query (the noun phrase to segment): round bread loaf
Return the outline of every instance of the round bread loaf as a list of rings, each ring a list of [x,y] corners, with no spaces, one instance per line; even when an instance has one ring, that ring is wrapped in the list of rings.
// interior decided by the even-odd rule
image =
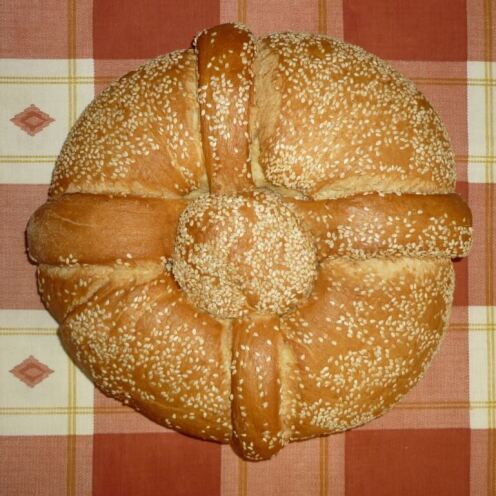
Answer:
[[[419,380],[439,344],[449,319],[454,283],[452,259],[467,255],[471,241],[471,213],[464,201],[454,192],[455,164],[447,133],[437,114],[413,84],[379,59],[358,48],[322,35],[283,33],[256,39],[245,26],[228,23],[199,33],[192,48],[156,58],[112,84],[89,105],[70,132],[56,164],[47,202],[32,215],[27,230],[30,258],[38,264],[38,285],[44,304],[60,324],[60,338],[71,357],[105,394],[124,402],[164,426],[200,438],[231,444],[247,460],[268,459],[289,442],[325,435],[356,427],[386,412]]]

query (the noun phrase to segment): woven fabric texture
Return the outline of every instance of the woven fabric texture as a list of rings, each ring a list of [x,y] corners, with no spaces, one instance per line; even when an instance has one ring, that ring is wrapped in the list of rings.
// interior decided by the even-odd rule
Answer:
[[[82,495],[257,496],[496,495],[496,337],[495,244],[496,116],[496,2],[487,0],[146,0],[0,0],[0,460],[0,493],[6,495]],[[151,57],[188,46],[197,30],[236,19],[248,24],[256,34],[285,30],[320,32],[359,45],[386,60],[415,82],[443,118],[453,142],[458,172],[457,190],[468,202],[474,215],[474,244],[469,258],[456,262],[456,292],[449,330],[426,376],[391,412],[359,429],[330,437],[290,445],[270,462],[244,463],[226,446],[198,441],[164,429],[98,392],[72,363],[59,344],[55,323],[43,308],[36,290],[35,267],[27,261],[24,230],[30,214],[45,201],[53,165],[68,131],[87,104],[113,80]]]

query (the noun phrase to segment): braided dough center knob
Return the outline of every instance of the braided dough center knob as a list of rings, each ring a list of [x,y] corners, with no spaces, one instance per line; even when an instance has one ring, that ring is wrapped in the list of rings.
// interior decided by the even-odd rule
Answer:
[[[250,311],[283,314],[295,306],[310,294],[317,274],[317,259],[315,246],[311,235],[302,229],[297,218],[275,194],[259,191],[231,195],[206,195],[192,201],[183,212],[179,221],[173,256],[173,273],[178,283],[199,308],[221,318],[238,318]]]

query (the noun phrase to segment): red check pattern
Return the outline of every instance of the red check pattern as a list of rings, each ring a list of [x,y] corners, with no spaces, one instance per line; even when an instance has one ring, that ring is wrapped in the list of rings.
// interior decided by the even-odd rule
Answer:
[[[0,493],[8,495],[186,495],[190,496],[365,495],[496,495],[496,326],[495,267],[496,89],[495,2],[491,0],[179,0],[46,0],[42,2],[5,0],[0,3],[0,269]],[[163,429],[125,407],[101,395],[68,359],[57,340],[55,324],[43,309],[36,291],[35,271],[26,258],[24,230],[29,215],[44,202],[53,165],[67,132],[87,103],[110,82],[150,57],[189,45],[194,34],[202,28],[237,19],[246,23],[258,34],[282,30],[321,32],[362,46],[380,56],[411,78],[430,100],[446,124],[455,149],[458,172],[458,192],[468,201],[474,216],[474,246],[468,259],[456,263],[457,285],[449,332],[424,379],[388,414],[359,429],[339,435],[290,445],[271,461],[256,464],[240,461],[228,447],[197,441]]]

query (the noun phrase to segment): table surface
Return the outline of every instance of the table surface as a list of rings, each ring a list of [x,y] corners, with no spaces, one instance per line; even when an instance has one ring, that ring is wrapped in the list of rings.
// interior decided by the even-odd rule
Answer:
[[[496,4],[490,0],[297,0],[283,2],[274,0],[77,0],[0,0],[0,274],[0,493],[7,495],[253,495],[496,495],[496,354],[494,269],[495,251],[495,146],[496,70],[493,25]],[[91,99],[114,79],[150,57],[188,46],[197,30],[234,19],[247,23],[256,34],[285,30],[325,33],[361,46],[383,58],[412,79],[442,116],[453,142],[458,173],[457,191],[468,201],[474,216],[474,245],[469,258],[456,263],[456,288],[451,323],[442,345],[424,379],[389,414],[351,432],[288,446],[272,461],[254,464],[240,461],[228,447],[194,440],[161,428],[97,392],[66,356],[58,342],[55,323],[42,308],[35,286],[35,268],[26,261],[24,229],[30,214],[45,200],[53,164],[71,125]]]

